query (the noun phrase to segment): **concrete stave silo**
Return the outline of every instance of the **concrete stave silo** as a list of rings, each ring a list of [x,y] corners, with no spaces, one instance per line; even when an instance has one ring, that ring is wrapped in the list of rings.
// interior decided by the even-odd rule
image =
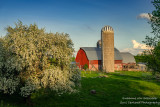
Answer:
[[[102,28],[101,33],[101,38],[102,48],[101,46],[102,50],[102,68],[104,72],[114,72],[114,32],[112,27],[110,26],[106,26]]]

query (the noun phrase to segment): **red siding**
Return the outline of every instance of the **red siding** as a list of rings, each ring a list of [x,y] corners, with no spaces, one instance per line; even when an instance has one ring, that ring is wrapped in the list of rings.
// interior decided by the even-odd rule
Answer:
[[[122,60],[115,60],[114,63],[117,64],[122,64]]]
[[[122,64],[114,64],[114,69],[117,70],[122,70]]]
[[[89,63],[89,69],[95,71],[102,69],[101,68],[101,60],[90,60]]]
[[[80,49],[78,52],[75,60],[77,64],[79,67],[80,69],[81,67],[81,70],[86,63],[89,67],[89,61],[85,52],[83,51],[85,50]]]
[[[83,69],[83,67],[86,63],[87,64],[90,70],[99,70],[101,68],[102,64],[101,65],[101,60],[91,60],[89,61],[85,52],[83,49],[80,49],[78,52],[75,60],[80,69]],[[115,65],[115,70],[122,70],[122,60],[116,60],[114,61]]]

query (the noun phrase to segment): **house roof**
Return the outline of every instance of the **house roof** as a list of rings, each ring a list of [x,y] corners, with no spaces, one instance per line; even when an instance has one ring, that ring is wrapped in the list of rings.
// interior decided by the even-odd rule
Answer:
[[[132,54],[128,52],[121,52],[121,57],[122,55],[123,61],[121,62],[126,63],[136,63],[134,56]]]
[[[88,60],[101,60],[101,48],[93,47],[81,47],[81,50],[82,48],[85,52],[88,58]],[[114,60],[122,60],[121,54],[120,53],[118,49],[114,48]]]

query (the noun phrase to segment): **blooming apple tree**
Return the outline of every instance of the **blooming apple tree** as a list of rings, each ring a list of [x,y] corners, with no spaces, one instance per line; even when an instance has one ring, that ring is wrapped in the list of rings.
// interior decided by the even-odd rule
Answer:
[[[70,65],[74,49],[73,48],[73,44],[68,34],[60,33],[52,34],[54,33],[46,33],[44,29],[39,29],[36,24],[30,24],[29,26],[23,25],[21,21],[17,22],[14,28],[12,26],[7,27],[7,33],[5,37],[0,38],[0,92],[3,93],[14,94],[12,93],[19,92],[22,96],[26,97],[30,95],[34,92],[42,88],[48,88],[58,93],[67,92],[75,92],[75,86],[79,85],[80,75],[79,71],[75,65]]]

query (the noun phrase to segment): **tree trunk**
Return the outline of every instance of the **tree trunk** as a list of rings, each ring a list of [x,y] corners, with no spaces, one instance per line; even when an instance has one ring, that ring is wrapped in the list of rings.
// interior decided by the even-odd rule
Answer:
[[[26,97],[25,98],[25,103],[29,106],[33,106],[33,102],[31,100],[31,95],[30,95]]]

